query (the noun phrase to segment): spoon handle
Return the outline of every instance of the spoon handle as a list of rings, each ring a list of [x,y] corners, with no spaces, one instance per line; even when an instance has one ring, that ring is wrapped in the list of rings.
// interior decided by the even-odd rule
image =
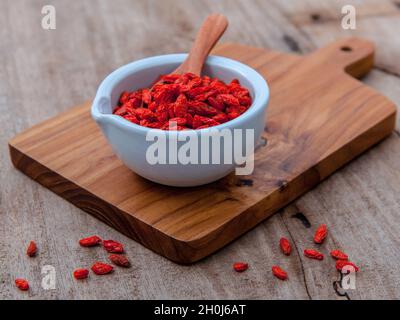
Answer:
[[[179,74],[190,72],[200,76],[202,68],[207,57],[217,42],[225,31],[228,25],[228,20],[224,15],[215,13],[208,16],[203,23],[199,30],[197,34],[194,42],[191,48],[188,56],[184,62],[172,73]]]

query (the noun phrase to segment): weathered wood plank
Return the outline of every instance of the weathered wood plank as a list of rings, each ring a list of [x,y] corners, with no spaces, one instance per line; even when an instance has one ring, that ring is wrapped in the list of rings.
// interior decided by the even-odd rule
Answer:
[[[277,4],[290,21],[302,31],[304,36],[308,39],[307,44],[310,40],[318,47],[322,46],[332,41],[341,37],[363,37],[372,41],[376,44],[376,66],[386,72],[393,73],[400,76],[400,68],[398,62],[398,58],[400,54],[400,40],[396,32],[400,27],[400,6],[394,1],[388,1],[370,0],[368,1],[311,1],[306,4],[302,1],[278,1]],[[341,27],[341,20],[343,16],[341,12],[342,5],[352,4],[356,9],[356,30],[346,30]],[[298,41],[302,42],[301,37]]]
[[[314,25],[323,24],[327,22],[335,22],[337,25],[337,29],[341,28],[340,23],[343,16],[342,11],[342,7],[349,5],[354,6],[358,18],[363,18],[373,16],[379,16],[383,17],[392,15],[397,13],[398,9],[394,2],[389,0],[344,0],[326,1],[304,0],[300,1],[292,0],[282,1],[276,0],[272,0],[269,4],[273,3],[273,5],[279,8],[282,13],[292,22],[297,26],[306,25]]]

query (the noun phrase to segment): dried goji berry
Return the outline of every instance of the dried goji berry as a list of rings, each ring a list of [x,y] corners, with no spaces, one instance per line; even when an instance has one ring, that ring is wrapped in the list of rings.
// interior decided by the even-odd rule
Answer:
[[[105,240],[103,241],[103,245],[105,249],[105,250],[111,253],[123,253],[124,251],[123,245],[120,243],[116,241],[112,240]]]
[[[187,73],[180,75],[168,75],[160,76],[150,89],[141,89],[131,92],[123,91],[113,113],[124,118],[133,123],[150,128],[158,128],[164,130],[174,130],[201,129],[211,127],[234,119],[242,114],[251,106],[252,100],[249,90],[241,86],[239,81],[235,79],[228,84],[218,79],[211,79],[209,76],[199,77],[191,73]],[[175,126],[166,125],[168,121],[177,118],[186,120],[185,124],[179,123]],[[195,116],[200,116],[206,118],[201,120],[197,119],[193,121]]]
[[[338,260],[348,260],[348,255],[347,255],[341,251],[339,250],[332,250],[330,253],[332,257]]]
[[[29,257],[34,257],[36,255],[37,251],[37,246],[35,242],[34,241],[30,241],[29,245],[27,249],[27,252],[26,252]]]
[[[314,236],[314,242],[318,244],[321,244],[323,242],[327,235],[327,227],[324,223],[317,228],[317,229]]]
[[[215,115],[212,119],[219,123],[224,123],[228,121],[229,121],[229,119],[227,115],[223,113],[222,113]]]
[[[187,130],[188,128],[184,126],[176,126],[178,125],[172,126],[168,123],[169,124],[165,124],[162,128],[161,126],[161,129],[166,130],[174,131]]]
[[[150,128],[161,128],[162,126],[163,125],[159,122],[153,122],[146,119],[144,119],[139,122],[139,123],[142,127],[143,126]]]
[[[203,125],[196,128],[196,129],[200,130],[201,129],[209,128],[211,126],[209,125]]]
[[[241,105],[247,108],[251,105],[251,98],[248,96],[244,96],[246,97],[237,97]]]
[[[126,103],[128,101],[130,94],[131,93],[124,91],[126,92],[122,92],[121,97],[120,95],[119,103],[122,104]]]
[[[227,116],[229,120],[232,120],[238,117],[239,115],[240,117],[240,113],[236,112],[231,112],[227,114]]]
[[[157,118],[155,113],[150,110],[146,108],[138,108],[133,112],[135,112],[135,116],[140,120],[144,120],[155,121]]]
[[[233,269],[237,272],[242,272],[248,269],[248,264],[243,262],[237,262],[233,264]]]
[[[188,109],[188,102],[186,97],[184,94],[180,94],[174,104],[174,113],[176,117],[180,117],[184,118],[186,116]]]
[[[169,106],[166,104],[161,104],[156,107],[157,108],[155,112],[157,119],[160,123],[164,123],[168,121],[169,117]]]
[[[74,278],[79,280],[81,279],[85,279],[87,278],[89,274],[89,270],[80,268],[81,269],[76,269],[73,273]]]
[[[323,254],[316,250],[312,249],[305,249],[304,252],[304,254],[306,257],[318,260],[323,260],[324,256]]]
[[[272,266],[272,272],[274,276],[282,280],[286,280],[287,278],[287,273],[282,269],[278,266]]]
[[[218,110],[223,111],[225,107],[224,103],[218,99],[214,97],[209,97],[208,100],[208,102],[210,105],[211,106]]]
[[[185,119],[186,117],[186,123],[189,128],[191,128],[193,124],[193,116],[189,113],[187,113]]]
[[[84,247],[92,247],[98,245],[102,242],[102,239],[100,237],[96,236],[89,236],[91,237],[84,238],[80,240],[79,239],[79,244]]]
[[[116,265],[123,267],[130,267],[130,263],[128,259],[125,256],[121,255],[113,254],[109,256],[109,259]]]
[[[193,118],[192,125],[194,129],[198,129],[201,126],[207,125],[208,126],[213,126],[221,124],[211,118],[208,118],[203,116],[195,115]]]
[[[185,126],[187,122],[186,116],[185,118],[176,117],[174,118],[169,119],[169,125],[170,125],[174,123],[174,125],[183,126]]]
[[[91,270],[97,275],[104,275],[109,273],[113,271],[113,266],[101,262],[97,262],[92,265]]]
[[[280,247],[282,251],[285,255],[290,255],[291,251],[291,247],[290,243],[287,239],[282,237],[280,240]]]
[[[240,102],[239,102],[238,98],[237,98],[231,94],[220,94],[222,95],[218,95],[222,98],[222,100],[226,106],[235,106],[239,107],[240,106]]]
[[[21,291],[25,291],[29,290],[29,284],[27,280],[23,279],[17,279],[16,278],[15,283],[18,289],[23,290]]]
[[[338,271],[342,271],[342,269],[346,266],[350,266],[355,269],[353,270],[356,272],[360,271],[359,270],[359,268],[353,263],[349,261],[343,260],[337,260],[336,263],[336,268]]]
[[[188,93],[187,93],[189,98],[195,98],[195,97],[204,93],[209,89],[205,86],[198,86],[188,91]]]
[[[246,107],[240,105],[238,106],[229,106],[226,108],[226,112],[229,113],[238,113],[239,115],[245,112],[246,111]]]
[[[219,111],[213,107],[208,105],[204,102],[198,101],[190,101],[192,102],[188,102],[188,112],[190,111],[191,113],[206,117],[211,117],[219,113],[221,111]]]
[[[142,101],[147,104],[150,104],[152,99],[152,97],[150,91],[147,89],[143,89],[142,94]]]
[[[126,116],[128,112],[127,111],[126,107],[124,106],[120,106],[118,107],[114,110],[114,114],[126,118],[125,116]]]
[[[131,114],[128,114],[124,116],[125,119],[133,123],[138,124],[139,124],[139,121],[135,115]]]

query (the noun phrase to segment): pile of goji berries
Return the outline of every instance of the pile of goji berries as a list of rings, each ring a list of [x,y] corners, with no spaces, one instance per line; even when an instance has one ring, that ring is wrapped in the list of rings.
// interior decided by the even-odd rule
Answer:
[[[113,113],[120,116],[133,123],[150,128],[155,128],[165,130],[203,129],[221,124],[236,118],[246,111],[252,105],[252,99],[248,90],[240,85],[239,81],[235,79],[228,84],[216,78],[212,79],[207,76],[200,77],[189,72],[182,75],[173,74],[161,76],[159,80],[149,89],[141,89],[131,92],[123,92]]]
[[[126,256],[122,255],[124,252],[124,248],[122,244],[116,241],[112,240],[103,240],[97,236],[92,236],[79,240],[80,246],[85,247],[93,247],[102,245],[105,250],[109,253],[111,253],[108,258],[113,264],[120,267],[127,268],[131,266],[130,262]],[[104,275],[113,272],[114,268],[112,265],[105,263],[97,261],[91,266],[91,270],[97,275]],[[89,270],[85,268],[79,268],[73,271],[73,277],[78,280],[85,279],[89,276]],[[23,291],[29,290],[29,283],[26,279],[18,278],[15,282],[16,287]],[[30,257],[36,256],[37,252],[37,246],[35,242],[31,241],[27,249],[26,254]]]
[[[355,272],[359,272],[359,268],[353,263],[348,260],[348,256],[340,250],[335,249],[330,252],[332,258],[336,259],[336,268],[340,273],[345,266],[351,266]],[[318,244],[322,244],[326,237],[328,233],[327,227],[324,223],[317,228],[317,229],[314,235],[314,243]],[[290,243],[288,239],[282,237],[279,242],[280,249],[284,255],[288,256],[291,254],[292,248]],[[303,255],[311,259],[319,260],[323,260],[324,256],[322,253],[317,250],[313,249],[305,249]],[[280,267],[275,264],[272,268],[272,272],[274,276],[281,280],[286,280],[288,276],[287,272]],[[248,269],[248,264],[243,262],[237,262],[233,264],[233,269],[238,272],[242,272]]]

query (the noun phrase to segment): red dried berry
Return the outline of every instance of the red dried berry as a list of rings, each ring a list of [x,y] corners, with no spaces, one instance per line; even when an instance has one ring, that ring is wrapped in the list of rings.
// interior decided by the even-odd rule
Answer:
[[[236,112],[230,112],[226,114],[228,115],[226,116],[230,119],[228,120],[232,120],[238,117],[239,115],[240,117],[240,113]]]
[[[133,123],[138,124],[140,123],[136,116],[132,114],[128,114],[124,116],[125,119]]]
[[[312,249],[305,249],[304,252],[304,254],[306,257],[318,260],[323,260],[324,256],[323,254],[316,250]]]
[[[29,257],[34,257],[36,255],[37,251],[37,246],[35,242],[34,241],[30,241],[29,245],[27,249],[27,252],[26,252]]]
[[[247,270],[248,268],[248,264],[246,263],[241,262],[237,262],[233,264],[233,269],[237,272],[242,272]]]
[[[17,279],[16,278],[15,283],[18,289],[23,290],[21,291],[25,291],[29,290],[29,284],[27,280],[23,279]]]
[[[223,111],[225,107],[224,103],[223,103],[222,99],[218,99],[213,97],[209,97],[208,99],[208,103],[209,103],[211,107],[215,108],[216,110]]]
[[[347,255],[341,251],[339,250],[332,250],[330,253],[333,258],[339,260],[348,260],[348,255]]]
[[[278,266],[272,266],[272,272],[274,276],[281,280],[286,280],[287,278],[287,273],[282,269]]]
[[[157,118],[156,114],[150,110],[146,108],[136,108],[134,112],[135,116],[140,120],[142,120],[155,121]]]
[[[211,126],[209,125],[203,125],[196,128],[198,130],[208,128]]]
[[[285,238],[283,236],[280,240],[280,247],[282,251],[285,255],[290,255],[291,251],[291,247],[290,242]]]
[[[225,105],[230,106],[236,107],[240,106],[240,102],[239,102],[238,98],[237,98],[231,94],[221,94],[220,96]]]
[[[123,245],[120,243],[116,241],[112,240],[105,240],[103,241],[103,245],[105,249],[105,250],[111,253],[123,253],[124,251]]]
[[[101,262],[97,262],[92,265],[91,270],[97,275],[104,275],[112,272],[113,270],[113,266]]]
[[[158,128],[164,130],[179,130],[208,128],[231,120],[239,116],[249,108],[252,102],[249,90],[241,86],[239,81],[235,79],[228,84],[218,79],[212,79],[208,76],[200,77],[190,73],[186,73],[182,75],[168,75],[160,76],[150,89],[141,89],[131,92],[123,92],[113,113],[126,119],[131,122],[150,128]],[[172,127],[165,124],[174,118],[186,119],[185,124],[178,124]],[[193,116],[200,116],[207,119],[199,121],[192,121]]]
[[[185,118],[174,117],[176,118],[173,118],[169,119],[169,124],[170,126],[174,124],[176,127],[176,125],[179,126],[185,126],[187,122],[186,116]]]
[[[123,104],[127,102],[129,99],[130,93],[125,91],[121,94],[119,101],[119,103]]]
[[[222,113],[215,115],[212,119],[219,123],[224,123],[228,121],[229,121],[228,116],[226,114]]]
[[[102,239],[100,237],[96,236],[89,236],[91,237],[84,238],[80,240],[79,239],[79,244],[84,247],[91,247],[99,245],[102,241]]]
[[[150,104],[152,99],[150,91],[148,89],[144,89],[142,92],[142,101],[147,104]]]
[[[85,269],[81,269],[83,268],[80,269],[76,269],[73,273],[74,278],[79,280],[84,279],[86,279],[87,278],[89,274],[89,270]]]
[[[359,267],[358,267],[353,263],[349,261],[343,260],[337,260],[336,263],[336,268],[338,271],[342,271],[342,269],[346,266],[351,266],[350,270],[353,269],[354,269],[355,272],[357,272],[359,271]]]
[[[324,223],[317,228],[317,229],[314,236],[314,242],[318,244],[321,244],[323,242],[327,235],[327,227]]]
[[[126,267],[124,268],[130,267],[130,263],[128,259],[125,256],[121,255],[113,254],[109,256],[109,259],[116,265],[122,267]]]

